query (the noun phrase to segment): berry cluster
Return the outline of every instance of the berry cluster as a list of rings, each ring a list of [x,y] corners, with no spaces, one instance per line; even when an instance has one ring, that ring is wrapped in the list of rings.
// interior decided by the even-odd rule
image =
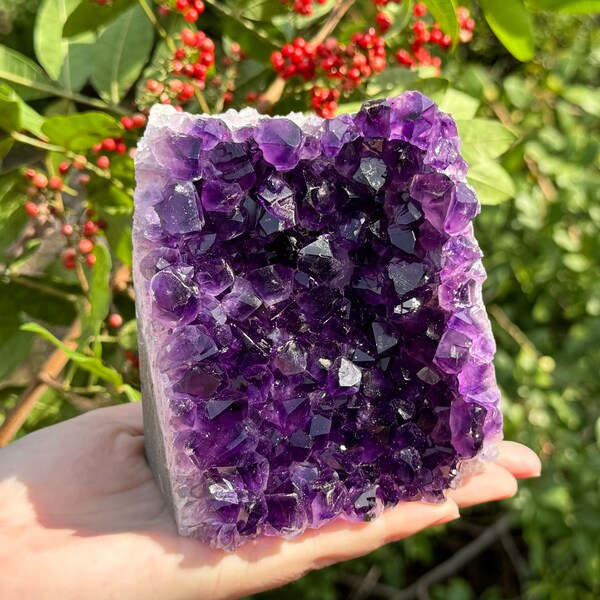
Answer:
[[[332,81],[338,82],[338,87],[345,92],[354,89],[366,78],[385,69],[386,65],[386,57],[385,40],[377,34],[374,28],[369,28],[365,33],[354,33],[348,46],[342,44],[335,38],[331,37],[315,47],[303,38],[296,38],[293,43],[284,45],[280,51],[272,52],[271,59],[275,71],[284,79],[289,79],[295,76],[299,76],[306,81],[311,81],[320,76]],[[313,109],[322,116],[333,116],[339,96],[339,91],[332,93],[324,88],[316,86],[311,92]]]
[[[186,21],[190,23],[195,23],[198,19],[200,15],[204,12],[205,8],[204,2],[201,0],[176,0],[174,7],[177,12],[181,13]]]
[[[123,137],[118,137],[114,138],[107,138],[92,147],[92,153],[99,154],[105,152],[121,154],[125,154],[128,150],[128,146],[125,142]],[[145,115],[139,113],[132,116],[126,116],[122,117],[121,122],[126,131],[142,128],[146,125],[146,119]],[[105,154],[101,154],[96,161],[96,165],[100,168],[106,170],[110,168],[110,158]]]
[[[200,31],[195,32],[187,28],[182,30],[180,35],[183,46],[175,50],[171,62],[171,73],[175,75],[183,76],[196,81],[202,84],[205,82],[208,69],[214,64],[215,56],[215,47],[214,43],[204,32]]]
[[[63,264],[66,269],[75,269],[79,258],[85,262],[89,267],[93,267],[96,262],[96,256],[92,254],[95,244],[95,239],[100,229],[105,228],[105,223],[100,221],[87,220],[81,226],[68,223],[63,223],[60,230],[62,235],[67,239],[68,246],[62,253]]]
[[[325,118],[330,118],[334,116],[337,108],[337,104],[340,94],[339,90],[323,88],[315,85],[311,90],[311,104],[314,111],[319,115]]]
[[[314,0],[292,0],[292,10],[296,13],[303,16],[311,16],[314,12]],[[316,3],[321,5],[325,4],[328,0],[316,0]],[[281,0],[281,2],[285,4],[289,4],[291,0]]]
[[[418,66],[435,66],[437,76],[441,71],[442,60],[440,56],[434,56],[425,45],[437,46],[443,51],[447,51],[453,42],[450,35],[444,33],[436,21],[430,25],[423,19],[427,13],[427,8],[424,2],[418,2],[413,9],[413,14],[416,19],[412,26],[413,36],[410,51],[406,49],[399,49],[395,55],[397,61],[400,66],[411,68]],[[471,40],[475,23],[467,9],[463,7],[457,7],[457,15],[460,27],[460,41],[467,42]]]
[[[173,104],[177,109],[180,103],[184,103],[193,98],[196,92],[196,87],[201,90],[205,88],[207,73],[215,61],[215,43],[202,32],[184,28],[180,34],[181,46],[175,50],[169,62],[167,72],[164,77],[163,82],[152,79],[147,80],[146,89],[151,98],[151,102],[157,101],[163,104]]]

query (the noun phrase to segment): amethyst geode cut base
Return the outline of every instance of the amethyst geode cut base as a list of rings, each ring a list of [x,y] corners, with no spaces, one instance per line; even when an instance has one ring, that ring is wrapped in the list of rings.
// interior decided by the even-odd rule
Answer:
[[[342,115],[331,120],[297,115],[269,118],[248,109],[213,117],[182,114],[169,107],[154,107],[136,158],[137,186],[135,201],[134,264],[149,459],[173,508],[180,532],[228,550],[260,534],[290,537],[339,517],[353,521],[370,520],[384,508],[409,500],[443,501],[445,489],[455,486],[466,465],[486,452],[501,435],[499,396],[492,362],[495,345],[480,294],[485,274],[471,222],[481,207],[465,179],[467,169],[454,122],[423,95],[410,91],[397,98],[367,102],[357,115]]]

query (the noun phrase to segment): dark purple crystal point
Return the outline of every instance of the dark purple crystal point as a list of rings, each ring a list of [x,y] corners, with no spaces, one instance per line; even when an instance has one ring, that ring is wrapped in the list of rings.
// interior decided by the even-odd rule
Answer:
[[[485,275],[471,222],[481,207],[465,179],[466,167],[454,121],[420,93],[410,91],[394,99],[368,101],[357,115],[326,120],[298,115],[268,119],[249,109],[213,117],[186,115],[164,106],[155,107],[138,152],[134,239],[135,277],[147,428],[159,433],[147,452],[174,510],[180,532],[228,549],[260,534],[290,537],[339,517],[356,522],[371,519],[386,507],[412,500],[440,501],[474,457],[489,454],[503,427],[492,360],[496,348],[480,294]]]

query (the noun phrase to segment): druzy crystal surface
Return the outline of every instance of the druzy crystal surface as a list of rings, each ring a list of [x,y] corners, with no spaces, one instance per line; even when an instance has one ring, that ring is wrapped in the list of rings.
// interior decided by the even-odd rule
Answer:
[[[212,117],[182,114],[169,107],[154,107],[136,158],[138,188],[135,196],[134,264],[149,459],[172,506],[181,532],[228,550],[260,534],[293,537],[338,517],[353,521],[365,521],[403,500],[443,501],[445,489],[456,485],[462,471],[502,436],[499,397],[492,362],[495,346],[480,292],[485,273],[471,223],[481,207],[468,184],[455,123],[428,98],[414,91],[395,98],[367,102],[356,115],[342,115],[330,120],[297,115],[269,118],[248,109]]]

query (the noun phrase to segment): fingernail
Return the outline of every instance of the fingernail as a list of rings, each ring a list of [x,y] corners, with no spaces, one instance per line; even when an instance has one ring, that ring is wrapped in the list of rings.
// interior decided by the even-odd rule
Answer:
[[[433,526],[440,525],[459,519],[461,515],[458,511],[445,516],[443,518],[433,523]]]

